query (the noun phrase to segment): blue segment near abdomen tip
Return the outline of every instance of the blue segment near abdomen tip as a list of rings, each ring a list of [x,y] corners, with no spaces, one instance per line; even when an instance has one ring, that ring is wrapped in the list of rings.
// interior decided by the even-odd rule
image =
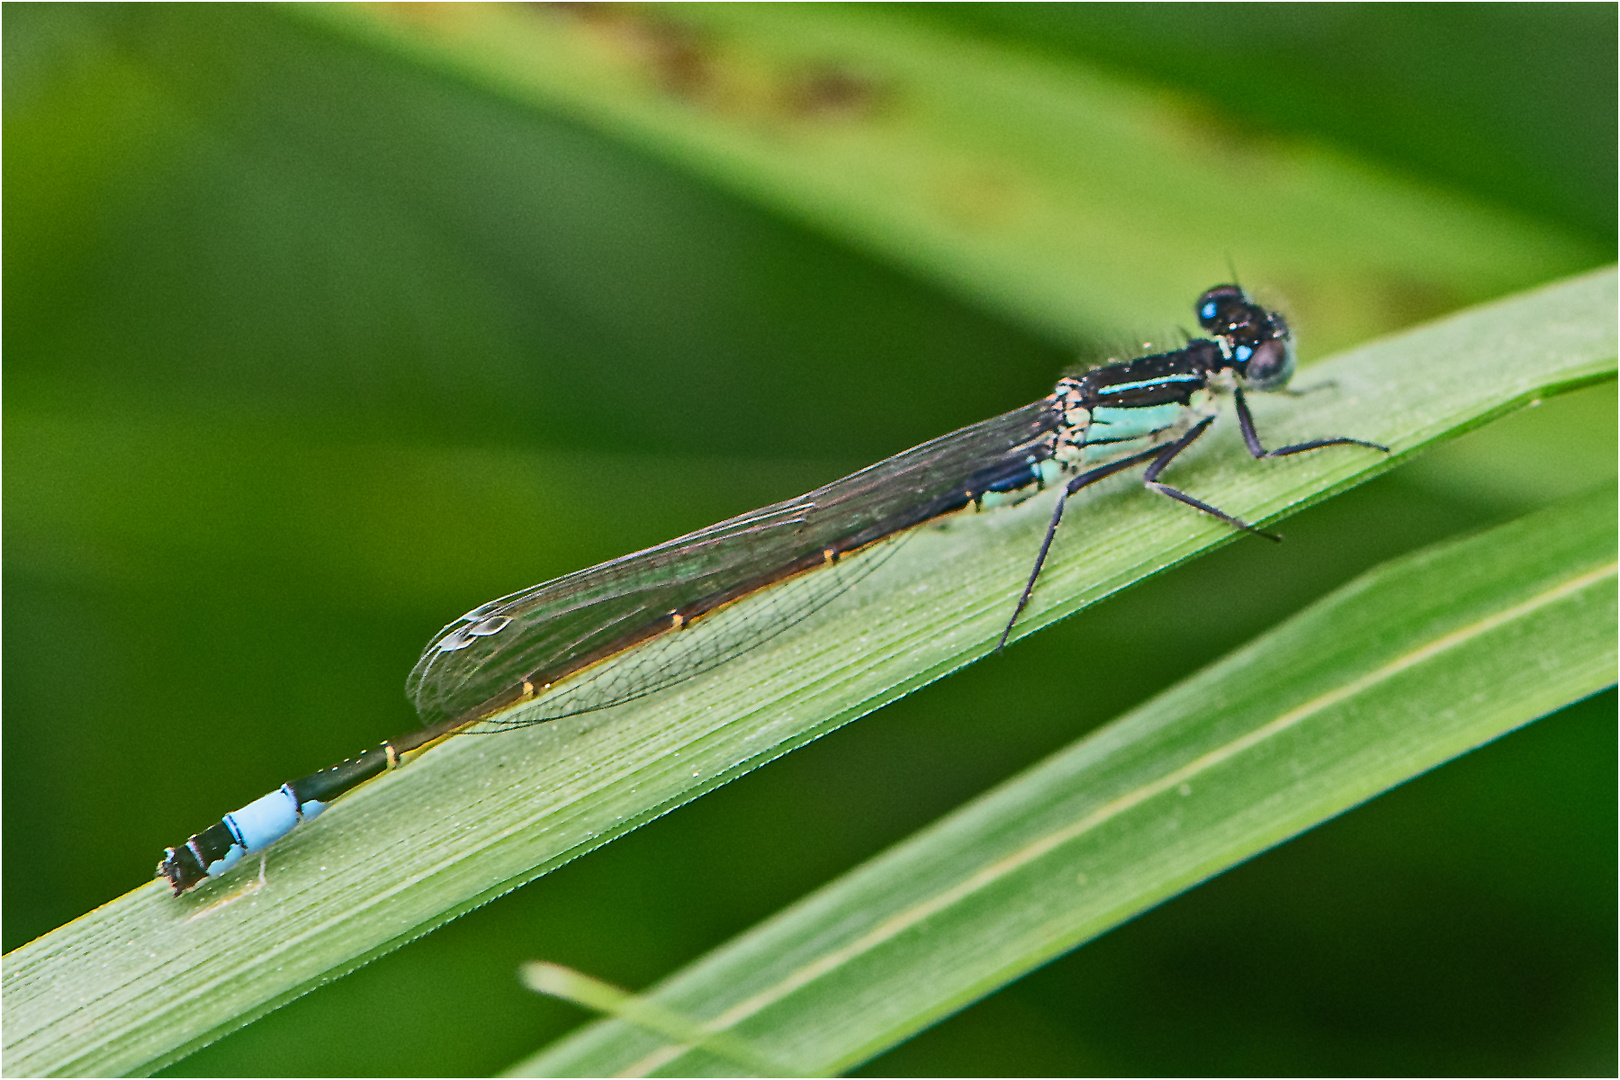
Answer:
[[[342,772],[339,781],[353,781],[352,774],[370,769],[372,758],[386,759],[387,755],[382,750],[344,764],[348,769],[328,770],[286,785],[235,811],[189,839],[184,846],[168,849],[158,868],[158,876],[168,881],[176,896],[206,879],[220,877],[241,862],[247,854],[262,850],[302,823],[318,816],[330,805],[330,798],[320,798],[309,792],[301,798],[296,785],[303,783],[324,793],[330,789],[335,772]],[[338,795],[353,782],[337,786]]]
[[[275,791],[226,816],[223,820],[237,840],[248,853],[259,850],[290,832],[301,820],[298,801],[289,786],[285,785]]]

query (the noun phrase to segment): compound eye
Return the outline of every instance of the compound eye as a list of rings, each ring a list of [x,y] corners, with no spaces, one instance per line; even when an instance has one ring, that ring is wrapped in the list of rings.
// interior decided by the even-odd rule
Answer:
[[[1295,355],[1291,341],[1285,338],[1273,338],[1260,343],[1253,348],[1242,371],[1244,381],[1255,390],[1265,391],[1281,389],[1291,377],[1295,366]],[[1240,351],[1246,351],[1246,347],[1240,347]]]

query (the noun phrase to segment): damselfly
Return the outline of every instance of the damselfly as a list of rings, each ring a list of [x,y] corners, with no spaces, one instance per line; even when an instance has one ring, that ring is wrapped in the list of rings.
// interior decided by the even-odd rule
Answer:
[[[1002,645],[1030,599],[1070,495],[1139,464],[1147,487],[1240,529],[1270,535],[1160,480],[1168,465],[1214,423],[1220,398],[1230,397],[1248,450],[1254,458],[1279,457],[1339,444],[1388,449],[1353,437],[1327,437],[1266,451],[1257,433],[1244,393],[1284,390],[1296,365],[1290,331],[1283,317],[1256,304],[1236,285],[1220,285],[1202,294],[1195,312],[1208,337],[1171,351],[1115,363],[1061,379],[1052,394],[1029,405],[935,439],[816,490],[651,548],[485,603],[446,626],[426,648],[406,682],[421,719],[422,728],[323,771],[289,782],[166,852],[157,872],[177,894],[228,869],[320,813],[337,797],[455,733],[506,730],[610,707],[664,689],[758,646],[844,591],[873,569],[909,529],[965,508],[988,509],[1060,483],[1063,489],[1000,641]],[[791,595],[791,601],[755,606],[736,618],[715,615],[773,587]]]

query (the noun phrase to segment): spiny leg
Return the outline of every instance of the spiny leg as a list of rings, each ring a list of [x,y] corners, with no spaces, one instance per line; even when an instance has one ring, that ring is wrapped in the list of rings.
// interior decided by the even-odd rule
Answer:
[[[1358,445],[1389,453],[1389,447],[1368,441],[1345,437],[1330,437],[1286,446],[1273,450],[1266,450],[1261,443],[1242,389],[1234,390],[1235,407],[1245,443],[1252,457],[1258,459],[1284,456],[1332,445]]]
[[[1223,521],[1233,527],[1280,543],[1281,537],[1263,530],[1158,480],[1159,476],[1178,455],[1200,437],[1215,420],[1208,416],[1172,443],[1137,454],[1083,473],[1068,483],[1057,502],[1033,567],[1012,616],[998,642],[998,651],[1004,647],[1017,620],[1027,605],[1054,538],[1068,498],[1083,488],[1144,461],[1152,461],[1143,476],[1145,486]],[[1267,451],[1261,443],[1242,390],[1238,388],[1234,394],[1236,409],[1245,443],[1253,458],[1279,457],[1333,445],[1358,445],[1389,453],[1389,447],[1368,441],[1345,437],[1333,437],[1295,444]]]
[[[1031,598],[1032,592],[1056,533],[1068,498],[1083,488],[1149,459],[1160,453],[1159,447],[1148,450],[1085,472],[1069,481],[1055,504],[1051,518],[1034,564],[1014,611],[997,644],[997,652],[1004,648],[1014,625]]]
[[[1154,479],[1172,459],[1201,435],[1213,421],[1215,417],[1208,417],[1175,441],[1163,447],[1155,447],[1088,471],[1068,482],[1056,504],[1033,567],[1012,616],[998,642],[998,651],[1004,647],[1017,620],[1028,603],[1054,538],[1068,498],[1085,487],[1145,461],[1152,462],[1144,476],[1146,486],[1215,516],[1237,528],[1253,532],[1271,539],[1278,539],[1191,497]]]
[[[1158,492],[1217,518],[1237,529],[1249,532],[1276,542],[1282,539],[1278,536],[1259,529],[1215,507],[1166,484],[1159,482],[1157,478],[1178,454],[1184,450],[1208,429],[1216,417],[1210,416],[1201,421],[1178,439],[1158,450],[1143,477],[1144,485],[1153,491]]]

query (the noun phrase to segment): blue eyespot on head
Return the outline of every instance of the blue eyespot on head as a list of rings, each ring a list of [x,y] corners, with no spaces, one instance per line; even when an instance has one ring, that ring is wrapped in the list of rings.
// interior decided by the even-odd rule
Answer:
[[[1246,309],[1253,308],[1246,295],[1240,287],[1235,285],[1219,285],[1208,290],[1201,296],[1195,308],[1201,325],[1205,330],[1218,336],[1226,336],[1231,326],[1244,322],[1247,318]]]
[[[1238,345],[1233,351],[1233,357],[1237,362],[1242,363],[1248,361],[1253,354],[1254,350],[1249,345]]]

